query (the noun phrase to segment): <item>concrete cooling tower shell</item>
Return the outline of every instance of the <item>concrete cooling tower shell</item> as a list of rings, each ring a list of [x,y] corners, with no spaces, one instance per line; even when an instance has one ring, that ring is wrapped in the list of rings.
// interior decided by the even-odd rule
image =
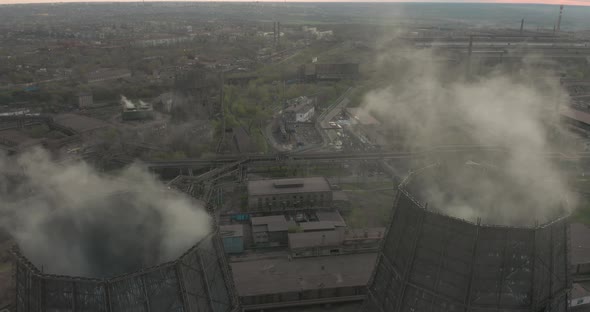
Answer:
[[[164,312],[168,311],[181,312],[225,312],[236,311],[238,307],[236,294],[218,233],[214,232],[208,235],[177,259],[148,269],[108,279],[95,279],[45,274],[28,261],[18,250],[13,251],[16,255],[15,268],[16,290],[15,311],[20,312],[54,311],[139,312]]]
[[[368,297],[361,310],[369,312],[383,311],[446,312],[489,312],[493,311],[512,312],[536,311],[553,312],[568,311],[567,298],[570,282],[568,275],[568,223],[564,217],[542,226],[528,227],[515,227],[482,225],[480,221],[473,223],[434,212],[418,201],[401,184],[395,201],[392,221],[381,250],[374,273],[369,283]]]

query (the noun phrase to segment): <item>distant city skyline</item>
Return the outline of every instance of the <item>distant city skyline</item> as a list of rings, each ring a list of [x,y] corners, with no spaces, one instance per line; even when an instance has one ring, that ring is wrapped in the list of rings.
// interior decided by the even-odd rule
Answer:
[[[473,3],[496,4],[539,4],[556,5],[579,6],[590,6],[590,0],[450,0],[452,1],[444,0],[372,0],[370,1],[354,0],[287,0],[288,3],[307,2],[328,2],[369,3],[455,3]],[[37,3],[69,3],[92,2],[144,2],[141,0],[88,0],[85,1],[77,0],[0,0],[0,4],[14,4]],[[178,1],[174,0],[146,0],[146,2],[283,2],[285,1],[267,0],[216,0],[212,1],[208,0],[182,0]]]

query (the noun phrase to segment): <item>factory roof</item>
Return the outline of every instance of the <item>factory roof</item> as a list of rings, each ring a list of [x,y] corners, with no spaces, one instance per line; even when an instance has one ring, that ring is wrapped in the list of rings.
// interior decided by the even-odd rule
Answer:
[[[374,268],[377,256],[376,252],[359,254],[322,257],[302,258],[289,261],[287,256],[253,261],[243,261],[231,263],[231,267],[237,292],[241,296],[247,296],[293,292],[298,292],[306,290],[326,288],[361,286],[366,285]]]
[[[221,237],[243,237],[244,235],[244,228],[242,224],[237,224],[233,225],[220,225],[219,230]]]
[[[281,215],[279,216],[252,217],[251,220],[252,226],[260,228],[259,226],[266,226],[267,231],[271,232],[282,231],[288,231],[288,223],[284,216]]]
[[[567,107],[569,108],[565,108],[561,109],[560,114],[565,117],[590,125],[590,113],[589,113],[571,108]]]
[[[316,215],[319,221],[324,222],[330,222],[336,227],[344,227],[347,225],[338,211],[317,211]]]
[[[575,265],[578,264],[590,263],[590,226],[580,223],[572,223],[570,226],[570,235],[571,257],[571,263]]]
[[[288,233],[289,247],[292,249],[306,248],[321,247],[327,247],[338,246],[342,245],[344,238],[344,234],[340,231],[317,231],[315,232],[293,233]]]
[[[268,195],[279,194],[302,193],[326,192],[331,190],[329,182],[324,177],[310,177],[312,178],[289,179],[256,180],[248,182],[248,195]]]
[[[590,282],[583,282],[581,283],[573,283],[572,286],[571,295],[571,299],[574,300],[581,298],[590,296]]]
[[[304,232],[311,231],[329,230],[333,230],[335,229],[335,225],[331,222],[327,221],[314,221],[310,222],[303,222],[298,225],[302,228]]]

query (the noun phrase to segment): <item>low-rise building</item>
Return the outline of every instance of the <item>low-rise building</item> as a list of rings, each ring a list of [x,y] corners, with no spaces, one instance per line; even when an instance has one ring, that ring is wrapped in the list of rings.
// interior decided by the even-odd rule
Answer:
[[[313,221],[311,222],[303,222],[299,223],[299,226],[303,232],[310,232],[329,231],[334,231],[336,228],[332,222],[326,221]]]
[[[316,216],[320,222],[330,223],[334,225],[334,227],[346,227],[346,224],[340,213],[336,210],[334,211],[319,211],[315,213]]]
[[[332,203],[332,191],[329,182],[323,177],[311,177],[309,178],[281,179],[258,180],[248,181],[247,185],[248,195],[248,207],[249,211],[259,211],[263,212],[274,211],[283,211],[293,209],[307,208],[330,207]]]
[[[251,218],[252,234],[254,243],[259,246],[282,246],[287,245],[287,237],[290,224],[287,221],[284,216],[280,215],[281,216],[275,216],[255,217]]]
[[[350,229],[341,227],[330,230],[316,231],[305,231],[301,233],[288,233],[289,246],[292,257],[296,258],[301,257],[310,257],[336,255],[357,253],[374,252],[378,250],[385,233],[385,228]],[[301,228],[307,223],[300,223]]]
[[[288,107],[284,111],[285,117],[288,122],[309,122],[314,115],[315,111],[314,100],[305,96],[301,96],[288,102]]]
[[[81,109],[93,106],[93,97],[91,93],[80,93],[78,96],[78,105]]]
[[[226,253],[240,253],[244,251],[244,226],[241,224],[237,224],[233,225],[220,225],[219,230],[223,243],[224,249]]]

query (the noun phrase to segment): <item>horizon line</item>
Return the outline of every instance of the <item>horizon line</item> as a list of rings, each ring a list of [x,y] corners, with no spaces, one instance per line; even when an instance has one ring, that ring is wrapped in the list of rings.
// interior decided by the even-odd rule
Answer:
[[[561,0],[557,1],[547,0],[453,0],[444,0],[440,1],[432,0],[416,0],[412,1],[404,0],[373,0],[369,1],[357,0],[287,0],[282,1],[278,0],[192,0],[88,0],[84,1],[76,0],[63,0],[59,1],[51,0],[0,0],[0,5],[44,4],[62,4],[105,3],[164,3],[168,2],[173,3],[262,3],[278,3],[282,4],[287,3],[356,3],[375,4],[386,3],[409,4],[421,3],[422,4],[497,4],[520,5],[553,5],[558,6],[562,5],[567,6],[590,6],[590,0]]]

